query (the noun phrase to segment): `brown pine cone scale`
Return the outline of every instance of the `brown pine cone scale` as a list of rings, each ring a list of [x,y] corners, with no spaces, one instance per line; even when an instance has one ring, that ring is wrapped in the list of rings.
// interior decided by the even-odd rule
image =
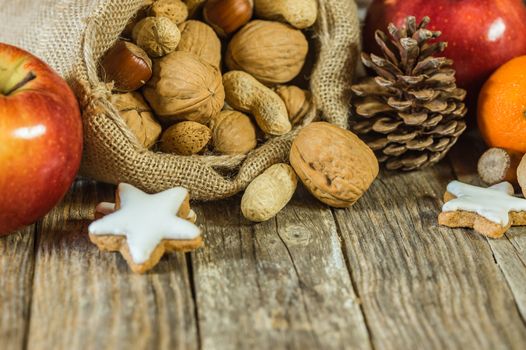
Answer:
[[[446,48],[447,44],[436,40],[442,33],[426,29],[430,21],[426,16],[418,25],[414,17],[408,17],[400,29],[391,24],[388,28],[389,36],[378,30],[375,37],[384,57],[373,54],[362,53],[362,62],[377,76],[365,78],[353,86],[354,98],[353,104],[354,118],[351,129],[367,142],[387,169],[412,170],[431,165],[441,160],[454,144],[466,128],[465,116],[467,112],[464,102],[466,92],[456,86],[455,71],[452,67],[453,61],[447,58],[435,56]]]

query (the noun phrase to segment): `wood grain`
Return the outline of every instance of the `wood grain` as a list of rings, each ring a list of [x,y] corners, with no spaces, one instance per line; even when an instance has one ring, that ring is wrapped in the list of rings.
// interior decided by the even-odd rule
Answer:
[[[77,182],[67,198],[35,228],[27,228],[17,234],[0,239],[0,349],[111,349],[115,348],[152,349],[228,349],[243,348],[284,349],[333,349],[346,348],[369,349],[442,349],[446,348],[523,349],[526,343],[526,228],[512,228],[502,240],[489,240],[468,230],[438,227],[437,218],[446,184],[455,177],[470,183],[480,183],[473,167],[482,148],[479,141],[467,138],[451,156],[452,169],[446,162],[432,169],[406,174],[384,173],[361,200],[352,209],[331,211],[301,189],[288,207],[274,219],[262,224],[250,224],[240,216],[239,199],[198,205],[196,209],[205,235],[205,248],[190,255],[170,255],[151,273],[143,276],[132,274],[120,254],[99,252],[87,237],[87,225],[92,221],[94,204],[113,198],[113,187],[85,181]]]
[[[0,347],[5,350],[20,349],[24,347],[25,343],[30,314],[31,291],[34,265],[34,225],[20,230],[9,236],[0,238]]]
[[[485,239],[467,230],[446,228],[437,226],[437,218],[442,202],[441,198],[447,182],[453,179],[451,168],[446,164],[440,164],[434,168],[406,174],[384,173],[373,185],[368,193],[352,209],[335,211],[335,216],[340,228],[357,293],[361,300],[374,347],[380,349],[459,349],[463,348],[494,349],[498,348],[521,349],[526,348],[526,328],[517,309],[512,293],[493,257],[492,250]]]
[[[113,200],[113,187],[100,185],[89,182],[78,182],[62,204],[56,208],[43,220],[37,247],[31,315],[28,344],[29,349],[189,349],[197,348],[197,335],[194,308],[184,255],[171,255],[161,261],[153,272],[145,275],[135,275],[129,269],[123,258],[117,253],[100,252],[89,240],[86,229],[93,217],[94,206],[99,200]]]
[[[335,225],[330,210],[315,201],[302,190],[275,219],[259,224],[252,224],[241,218],[238,198],[218,204],[204,204],[197,209],[201,222],[206,222],[205,233],[206,249],[195,252],[192,257],[201,343],[204,349],[339,349],[351,346],[361,349],[370,349],[368,333],[345,263]]]
[[[513,227],[499,240],[487,239],[490,246],[493,252],[496,262],[504,274],[513,294],[523,320],[526,320],[526,227]],[[478,160],[486,148],[481,139],[477,133],[470,133],[461,140],[458,146],[453,149],[449,157],[456,176],[460,181],[481,186],[485,186],[480,179],[477,173],[477,164]]]

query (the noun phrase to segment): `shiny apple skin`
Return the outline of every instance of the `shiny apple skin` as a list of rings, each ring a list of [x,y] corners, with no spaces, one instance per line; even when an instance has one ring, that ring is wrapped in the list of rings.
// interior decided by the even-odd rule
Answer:
[[[405,17],[409,15],[415,16],[419,22],[425,15],[431,18],[430,29],[443,32],[439,40],[448,42],[448,47],[445,52],[446,56],[454,60],[458,85],[468,91],[475,99],[483,83],[498,67],[515,57],[526,54],[526,7],[521,0],[375,0],[372,4],[367,17],[364,32],[364,46],[366,51],[378,52],[374,38],[375,29],[382,29],[385,33],[388,23],[402,24]]]
[[[34,73],[36,77],[21,89],[9,96],[0,95],[0,236],[8,234],[21,227],[33,223],[50,211],[61,199],[69,189],[79,169],[82,152],[82,125],[78,103],[73,93],[65,81],[43,62],[23,50],[4,44],[0,44],[0,66],[7,67],[20,60],[25,60],[22,68]]]

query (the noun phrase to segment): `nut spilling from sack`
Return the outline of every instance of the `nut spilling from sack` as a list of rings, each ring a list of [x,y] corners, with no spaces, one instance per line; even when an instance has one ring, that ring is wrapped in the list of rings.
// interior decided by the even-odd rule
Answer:
[[[300,131],[314,120],[317,111],[311,92],[306,89],[312,68],[310,63],[308,32],[318,17],[318,2],[314,0],[210,0],[206,1],[146,0],[144,5],[126,26],[120,40],[102,57],[100,75],[113,89],[112,102],[140,146],[152,151],[172,154],[183,157],[218,156],[243,157],[272,142],[290,141],[298,134],[290,159],[292,167],[283,163],[272,165],[287,160],[276,157],[259,170],[262,174],[249,185],[242,200],[242,212],[250,221],[264,221],[273,217],[293,198],[298,177],[313,195],[325,203],[339,207],[350,206],[364,193],[378,173],[378,164],[372,151],[351,132],[327,123],[316,123]]]

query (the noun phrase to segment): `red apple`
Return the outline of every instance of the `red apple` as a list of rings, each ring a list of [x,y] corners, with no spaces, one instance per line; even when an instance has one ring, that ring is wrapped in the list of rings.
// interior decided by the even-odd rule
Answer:
[[[65,81],[43,62],[29,53],[15,47],[0,43],[0,237],[22,226],[33,223],[52,209],[68,190],[79,168],[82,151],[82,125],[78,103],[73,93]]]
[[[458,85],[471,93],[472,99],[476,97],[481,86],[494,70],[512,58],[526,54],[526,7],[521,0],[375,0],[370,7],[364,31],[364,47],[366,51],[378,52],[374,38],[374,33],[378,28],[386,33],[389,22],[401,26],[405,17],[411,15],[415,16],[419,22],[425,15],[431,18],[429,29],[443,32],[439,40],[448,42],[448,47],[444,54],[454,60]]]

